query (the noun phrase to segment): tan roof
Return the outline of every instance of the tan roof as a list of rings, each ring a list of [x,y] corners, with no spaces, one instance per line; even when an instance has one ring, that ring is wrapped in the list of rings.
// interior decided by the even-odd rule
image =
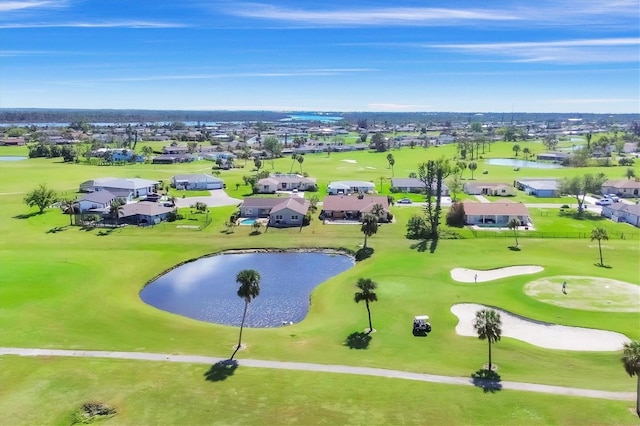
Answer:
[[[625,180],[608,181],[603,184],[603,186],[607,187],[611,187],[621,189],[636,189],[636,188],[640,189],[640,181],[637,181],[629,179],[623,179]]]
[[[529,214],[528,210],[524,204],[512,202],[507,200],[507,201],[494,202],[490,203],[480,203],[467,201],[463,202],[465,214],[468,215],[491,215],[528,216]]]
[[[291,197],[274,206],[271,211],[271,214],[286,209],[292,210],[300,214],[305,215],[309,209],[310,203],[308,200],[302,198],[296,197]]]
[[[324,198],[323,203],[323,210],[328,211],[351,211],[370,212],[375,204],[381,204],[387,212],[389,207],[387,196],[373,196],[365,195],[363,198],[356,195],[329,195]]]

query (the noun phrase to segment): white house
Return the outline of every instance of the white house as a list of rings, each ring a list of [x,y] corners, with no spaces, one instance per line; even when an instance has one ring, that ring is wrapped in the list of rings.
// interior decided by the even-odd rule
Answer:
[[[640,227],[640,205],[636,204],[627,204],[620,202],[615,202],[617,203],[602,207],[602,216],[606,217],[616,222],[623,222],[628,223],[636,227]]]
[[[375,188],[375,184],[373,182],[363,181],[334,181],[329,184],[327,188],[328,195],[347,195],[353,193],[368,193],[373,192]]]
[[[216,177],[205,174],[184,174],[180,175],[176,175],[172,177],[171,186],[177,189],[190,190],[210,190],[221,189],[225,186],[223,180]]]
[[[83,212],[93,211],[98,212],[107,212],[110,208],[111,203],[116,199],[120,197],[106,190],[104,191],[98,191],[87,194],[76,201],[80,211]],[[127,202],[131,201],[131,199],[123,198]]]
[[[295,174],[274,174],[267,178],[260,179],[257,183],[258,191],[260,193],[274,193],[277,191],[287,191],[298,190],[302,191],[309,190],[316,190],[316,180],[314,179]]]

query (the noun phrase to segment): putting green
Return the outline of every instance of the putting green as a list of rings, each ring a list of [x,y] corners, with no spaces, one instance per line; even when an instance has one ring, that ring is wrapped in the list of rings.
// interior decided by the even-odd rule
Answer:
[[[640,312],[640,286],[635,284],[611,279],[579,276],[554,276],[532,281],[525,286],[525,293],[530,296],[540,301],[567,308],[595,311],[612,312]],[[563,281],[567,283],[565,295],[562,290]]]

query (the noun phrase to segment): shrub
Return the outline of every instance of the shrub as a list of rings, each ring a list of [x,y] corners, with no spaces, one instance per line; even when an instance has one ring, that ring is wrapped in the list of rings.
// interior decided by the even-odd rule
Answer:
[[[570,208],[570,206],[566,204],[563,204],[561,207],[561,209],[566,209]]]
[[[446,216],[446,224],[453,227],[464,227],[464,215],[465,215],[463,203],[459,202],[454,202],[448,212]]]
[[[411,239],[424,239],[428,238],[430,233],[428,229],[427,225],[423,217],[415,215],[409,219],[407,225],[407,229],[406,238]]]

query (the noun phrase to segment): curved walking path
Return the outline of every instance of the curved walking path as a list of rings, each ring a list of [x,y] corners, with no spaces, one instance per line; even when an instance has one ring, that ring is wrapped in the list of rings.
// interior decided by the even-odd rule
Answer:
[[[435,375],[377,368],[278,361],[244,359],[237,361],[239,365],[248,367],[304,371],[347,374],[383,377],[446,384],[473,386],[478,386],[478,382],[470,378]],[[70,357],[103,358],[187,363],[212,365],[218,362],[228,360],[224,358],[191,355],[176,355],[156,353],[67,350],[16,348],[0,347],[0,355],[36,356],[53,356]],[[499,381],[499,387],[504,389],[562,395],[614,400],[624,400],[635,401],[636,395],[632,392],[616,392],[517,382]],[[489,386],[496,382],[483,382]]]

